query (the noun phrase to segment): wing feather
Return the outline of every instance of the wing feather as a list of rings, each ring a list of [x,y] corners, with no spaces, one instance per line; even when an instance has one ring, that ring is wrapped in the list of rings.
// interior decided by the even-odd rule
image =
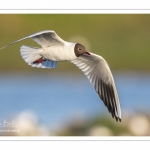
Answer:
[[[110,113],[111,113],[113,118],[115,117],[116,121],[121,121],[121,111],[120,104],[117,91],[116,88],[112,74],[109,67],[107,63],[101,56],[91,53],[91,55],[87,55],[85,54],[79,57],[72,61],[71,62],[73,63],[82,70],[89,80],[91,84],[92,84],[100,98],[103,102],[107,108]]]
[[[37,32],[33,34],[32,34],[20,39],[9,44],[1,48],[0,49],[0,50],[12,45],[23,40],[28,39],[26,38],[31,38],[40,45],[44,48],[45,47],[51,46],[56,44],[58,45],[60,45],[58,44],[63,45],[64,41],[65,40],[63,40],[57,35],[55,31],[50,30],[46,30],[44,31]]]

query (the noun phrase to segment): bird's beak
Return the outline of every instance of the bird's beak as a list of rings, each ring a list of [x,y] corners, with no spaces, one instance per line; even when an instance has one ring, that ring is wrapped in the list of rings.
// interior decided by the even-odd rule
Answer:
[[[84,54],[91,55],[90,53],[86,51]]]

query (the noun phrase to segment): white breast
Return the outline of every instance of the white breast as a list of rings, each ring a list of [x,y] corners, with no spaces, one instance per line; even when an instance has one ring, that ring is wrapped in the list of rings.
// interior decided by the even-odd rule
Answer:
[[[76,43],[66,42],[62,45],[55,45],[48,47],[44,48],[40,55],[47,59],[54,61],[64,61],[69,60],[69,61],[73,60],[77,58],[74,52],[74,47]]]

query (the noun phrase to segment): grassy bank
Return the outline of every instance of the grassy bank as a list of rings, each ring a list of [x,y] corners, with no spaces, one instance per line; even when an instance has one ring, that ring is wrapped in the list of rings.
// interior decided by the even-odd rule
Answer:
[[[117,15],[95,14],[94,15],[90,14],[81,15],[73,14],[72,15],[62,14],[34,15],[2,15],[1,13],[0,18],[1,21],[0,26],[0,48],[7,44],[14,41],[32,33],[43,30],[55,30],[57,34],[65,40],[83,43],[91,52],[96,53],[104,57],[109,64],[112,70],[121,70],[150,71],[149,63],[150,64],[149,54],[150,56],[150,15]],[[26,40],[11,46],[4,50],[0,51],[0,71],[7,71],[26,70],[30,71],[34,69],[27,65],[21,57],[19,50],[21,45],[38,46],[36,43],[29,39]],[[75,69],[72,64],[68,63],[59,63],[59,69]]]

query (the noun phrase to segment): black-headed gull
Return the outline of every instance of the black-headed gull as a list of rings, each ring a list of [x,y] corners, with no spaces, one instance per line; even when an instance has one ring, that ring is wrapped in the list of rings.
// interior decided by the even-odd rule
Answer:
[[[82,70],[89,80],[90,82],[93,86],[98,94],[100,98],[104,103],[108,110],[112,115],[113,119],[115,117],[116,121],[121,121],[121,111],[119,99],[117,92],[112,74],[108,65],[106,61],[100,56],[87,51],[86,52],[86,48],[82,45],[78,43],[68,42],[61,39],[54,31],[50,30],[45,30],[47,31],[43,31],[32,34],[21,39],[11,43],[1,48],[0,50],[18,42],[24,40],[28,38],[31,38],[40,45],[41,45],[41,48],[38,48],[26,46],[21,46],[20,52],[22,57],[25,61],[25,62],[34,67],[43,68],[56,68],[57,64],[57,62],[62,61],[69,61],[73,63]]]

